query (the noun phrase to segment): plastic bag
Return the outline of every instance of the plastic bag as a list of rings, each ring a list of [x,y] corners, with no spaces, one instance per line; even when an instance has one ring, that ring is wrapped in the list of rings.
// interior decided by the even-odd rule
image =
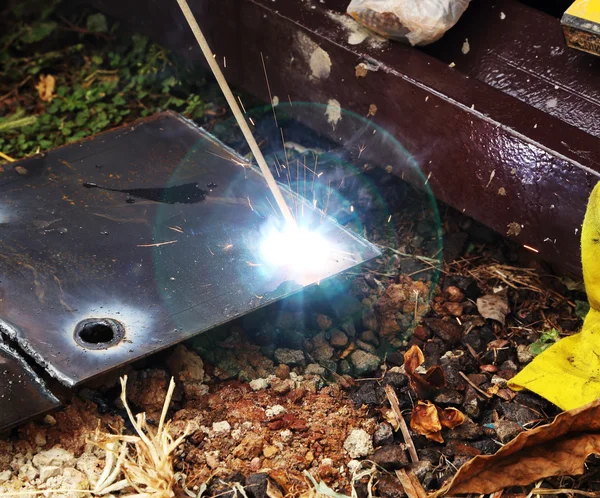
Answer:
[[[469,5],[470,0],[351,0],[350,4],[347,9],[348,14],[369,29],[387,38],[408,42],[412,45],[426,45],[436,41],[457,22]]]

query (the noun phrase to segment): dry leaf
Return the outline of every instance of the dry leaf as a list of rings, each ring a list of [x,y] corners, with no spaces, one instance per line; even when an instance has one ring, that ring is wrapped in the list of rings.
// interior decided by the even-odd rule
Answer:
[[[398,431],[400,428],[400,423],[398,419],[398,417],[394,411],[395,410],[385,408],[383,409],[382,410],[382,414],[385,420],[391,425],[394,430],[394,431]]]
[[[436,406],[429,401],[423,402],[419,401],[412,411],[410,428],[417,433],[424,436],[428,439],[441,443],[445,442],[444,441],[440,434],[442,427],[438,414],[438,410]]]
[[[525,486],[539,480],[554,476],[571,476],[583,474],[585,460],[592,454],[600,454],[600,399],[587,405],[562,413],[551,423],[519,434],[516,438],[501,448],[496,454],[488,456],[477,456],[462,466],[452,480],[429,498],[435,498],[448,494],[453,495],[474,493],[479,495],[492,493],[505,488],[516,486]]]
[[[427,495],[421,484],[415,475],[412,471],[407,472],[406,470],[402,469],[400,470],[396,470],[396,475],[400,482],[408,498],[426,498]]]
[[[443,388],[445,385],[445,377],[443,371],[440,366],[434,366],[430,368],[423,374],[417,373],[416,370],[424,361],[424,356],[421,350],[417,345],[413,345],[404,355],[404,363],[405,371],[409,379],[411,388],[420,399],[425,398],[433,391]]]
[[[505,318],[509,311],[508,305],[504,298],[498,295],[487,295],[477,299],[477,308],[479,313],[486,319],[492,319],[499,322],[503,325],[505,324]]]
[[[465,419],[465,415],[456,408],[447,408],[443,410],[438,408],[438,415],[441,425],[446,428],[452,429],[464,423]]]
[[[53,75],[41,75],[38,84],[34,87],[37,89],[40,100],[44,102],[51,102],[56,95],[54,93],[56,81]]]

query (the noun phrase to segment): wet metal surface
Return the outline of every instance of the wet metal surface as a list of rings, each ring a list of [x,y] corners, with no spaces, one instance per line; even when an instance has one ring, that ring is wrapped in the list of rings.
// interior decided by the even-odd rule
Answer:
[[[417,160],[436,197],[506,235],[509,226],[521,228],[510,232],[512,238],[531,247],[562,271],[580,273],[579,232],[587,199],[600,171],[598,59],[565,48],[558,19],[511,0],[496,2],[473,2],[460,24],[426,52],[398,43],[374,42],[344,13],[348,0],[330,0],[326,2],[253,0],[197,0],[191,4],[215,53],[228,61],[224,72],[229,81],[270,102],[261,65],[261,52],[265,59],[272,94],[284,100],[317,102],[326,105],[332,102],[365,117],[374,105],[378,111],[370,118],[392,134]],[[180,12],[169,4],[155,0],[143,4],[144,16],[140,16],[141,0],[93,0],[95,6],[200,64],[203,59]],[[333,127],[319,117],[305,122],[341,143],[350,140],[352,130],[345,130],[343,119]],[[362,62],[368,69],[365,77],[356,77],[356,66]],[[377,158],[368,147],[361,158],[373,162]],[[465,55],[461,48],[468,36],[471,50]]]
[[[230,320],[378,255],[378,250],[300,202],[290,191],[283,193],[295,207],[300,222],[314,228],[335,247],[324,267],[310,272],[276,265],[261,252],[261,242],[270,228],[279,222],[274,201],[261,175],[230,150],[204,132],[175,114],[163,114],[135,125],[121,128],[16,164],[0,178],[0,283],[4,296],[0,308],[0,330],[55,377],[67,385],[75,385],[108,370],[144,356]]]
[[[48,391],[43,382],[17,353],[0,340],[0,397],[0,432],[8,429],[32,417],[42,414],[60,406],[58,399]]]

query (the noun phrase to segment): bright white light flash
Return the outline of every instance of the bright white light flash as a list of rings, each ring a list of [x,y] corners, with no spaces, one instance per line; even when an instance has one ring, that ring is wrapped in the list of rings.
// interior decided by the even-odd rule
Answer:
[[[266,264],[277,266],[288,266],[296,272],[316,272],[326,269],[331,257],[332,248],[328,241],[320,234],[302,227],[288,226],[281,231],[273,230],[266,235],[261,245],[261,253]]]

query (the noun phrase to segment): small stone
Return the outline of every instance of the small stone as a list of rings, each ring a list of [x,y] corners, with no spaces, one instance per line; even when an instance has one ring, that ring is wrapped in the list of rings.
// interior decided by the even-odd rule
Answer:
[[[257,391],[265,389],[269,387],[269,382],[267,379],[261,378],[251,380],[249,384],[253,391]]]
[[[324,334],[323,333],[315,335],[312,340],[313,351],[312,354],[313,358],[319,362],[324,362],[329,360],[333,357],[334,353],[334,349],[328,342],[325,338]]]
[[[371,305],[366,305],[368,306],[363,307],[362,316],[362,324],[364,328],[368,330],[378,330],[378,323],[377,318],[373,309]]]
[[[283,406],[279,405],[273,405],[265,410],[265,415],[268,417],[273,417],[281,414],[286,413],[287,410]]]
[[[305,455],[305,461],[309,464],[313,462],[315,458],[313,453],[312,451],[308,451]]]
[[[379,341],[377,337],[373,331],[371,330],[364,330],[360,335],[360,339],[365,342],[368,343],[378,346],[379,345]]]
[[[505,361],[501,364],[500,369],[504,371],[517,371],[518,367],[511,359]]]
[[[43,421],[45,425],[52,426],[56,425],[57,421],[56,420],[52,415],[48,414],[44,417]]]
[[[526,364],[532,361],[534,357],[533,353],[532,353],[527,345],[519,344],[517,347],[517,358],[520,364]]]
[[[405,498],[406,494],[402,485],[397,477],[388,474],[384,474],[379,478],[377,486],[378,496],[381,498]]]
[[[183,383],[191,381],[202,383],[204,379],[204,367],[203,360],[195,353],[189,350],[183,345],[179,344],[173,351],[166,361],[169,370],[172,375],[176,377],[179,382]]]
[[[456,345],[461,341],[462,335],[461,327],[453,321],[448,321],[436,318],[425,319],[424,321],[427,326],[433,331],[433,333],[450,346]]]
[[[522,427],[517,423],[512,421],[506,420],[499,420],[493,424],[497,435],[499,439],[502,443],[506,443],[510,441],[516,437],[522,431]]]
[[[503,388],[507,387],[507,380],[504,378],[497,375],[494,375],[491,380],[492,385],[497,385],[501,388]]]
[[[358,348],[371,354],[376,354],[377,350],[374,346],[363,341],[357,339],[356,344]]]
[[[205,456],[206,463],[209,468],[214,469],[218,468],[219,464],[219,452],[220,451],[216,450],[214,451],[207,452],[206,451]]]
[[[400,389],[408,385],[408,376],[402,372],[393,371],[396,367],[392,367],[386,374],[384,378],[384,384],[390,385],[396,389]]]
[[[373,442],[375,447],[377,447],[392,443],[393,441],[393,428],[389,423],[383,422],[378,425],[376,430],[373,436]]]
[[[247,476],[245,483],[245,490],[247,495],[251,498],[267,498],[268,477],[268,473],[255,473]]]
[[[37,453],[32,460],[33,464],[38,468],[45,466],[56,466],[60,468],[71,467],[76,464],[76,459],[72,453],[59,447],[54,447],[54,448]]]
[[[353,474],[357,473],[362,467],[362,465],[360,461],[356,460],[353,459],[348,462],[347,465],[348,470]]]
[[[379,406],[385,400],[386,396],[383,388],[378,383],[373,381],[374,382],[361,382],[358,390],[351,394],[351,398],[356,406],[368,405],[375,406]]]
[[[333,322],[331,318],[323,314],[318,314],[316,318],[317,324],[318,326],[321,331],[325,331],[331,328]]]
[[[216,422],[212,424],[212,429],[214,433],[218,435],[229,434],[231,430],[231,428],[230,424],[226,421],[219,421],[221,422]]]
[[[378,465],[387,470],[396,470],[405,467],[409,462],[404,449],[398,445],[389,444],[391,445],[385,445],[374,452],[374,454],[369,458]]]
[[[463,309],[463,304],[461,303],[449,302],[445,302],[443,306],[446,311],[452,315],[455,316],[459,317],[463,315],[464,310]]]
[[[258,457],[256,457],[251,460],[250,464],[250,468],[253,472],[257,472],[261,467],[261,459]],[[250,496],[255,496],[262,497],[267,495],[265,493],[264,495],[258,494],[254,494],[248,489],[246,489],[247,494]],[[246,481],[247,484],[250,476],[249,476]]]
[[[381,362],[380,358],[372,354],[365,351],[359,350],[355,350],[350,356],[350,360],[355,370],[357,375],[361,375],[366,373],[371,372],[377,368]]]
[[[460,406],[463,402],[463,397],[457,390],[446,388],[436,393],[433,399],[434,403],[443,406]]]
[[[347,336],[351,337],[355,337],[356,333],[356,329],[353,321],[351,320],[347,320],[342,324],[341,329],[345,332]]]
[[[4,483],[10,480],[12,476],[12,472],[10,470],[7,470],[0,472],[0,483]]]
[[[273,382],[271,386],[272,391],[277,394],[282,395],[286,394],[292,390],[295,385],[294,381],[290,379],[283,380],[285,381],[278,380],[277,382]]]
[[[370,455],[373,451],[372,437],[367,432],[362,429],[353,429],[350,434],[346,439],[343,446],[351,458],[361,458]]]
[[[342,331],[334,328],[331,332],[330,341],[329,341],[332,346],[336,348],[344,348],[348,343],[348,337]]]
[[[452,430],[447,433],[444,437],[448,439],[465,440],[476,440],[484,436],[484,431],[482,427],[467,416],[462,424],[456,427]]]
[[[279,449],[275,446],[271,445],[267,445],[263,447],[263,454],[265,458],[270,458],[279,452]]]
[[[275,359],[281,364],[292,365],[305,365],[305,359],[303,351],[299,350],[295,350],[286,348],[280,348],[275,350],[274,355]]]
[[[425,478],[427,473],[433,469],[433,465],[432,462],[425,460],[420,460],[410,464],[409,468],[414,474],[420,482],[423,482]]]
[[[37,477],[39,473],[37,468],[29,462],[23,464],[19,469],[18,475],[20,479],[24,479],[31,482]],[[60,473],[61,469],[57,467]]]
[[[464,301],[465,300],[465,296],[464,294],[458,287],[454,286],[450,286],[446,288],[445,293],[447,298],[450,302],[459,303]]]
[[[248,433],[244,438],[240,444],[233,449],[232,454],[234,457],[242,459],[250,460],[255,457],[259,456],[262,452],[264,441],[262,437],[258,435],[253,433]]]
[[[284,380],[288,378],[291,370],[289,366],[285,364],[279,364],[276,369],[275,374],[279,379]]]
[[[293,436],[293,434],[291,430],[287,429],[284,430],[280,432],[280,437],[283,442],[287,442],[291,440]]]
[[[86,495],[79,491],[89,490],[90,484],[85,474],[73,468],[65,468],[61,476],[62,480],[60,488],[65,489],[70,491],[62,495],[66,498],[77,498]]]
[[[315,363],[308,364],[305,370],[305,375],[324,375],[325,373],[325,368],[320,365]]]
[[[337,369],[338,373],[342,375],[346,375],[351,373],[351,366],[349,362],[344,359],[339,361]]]

